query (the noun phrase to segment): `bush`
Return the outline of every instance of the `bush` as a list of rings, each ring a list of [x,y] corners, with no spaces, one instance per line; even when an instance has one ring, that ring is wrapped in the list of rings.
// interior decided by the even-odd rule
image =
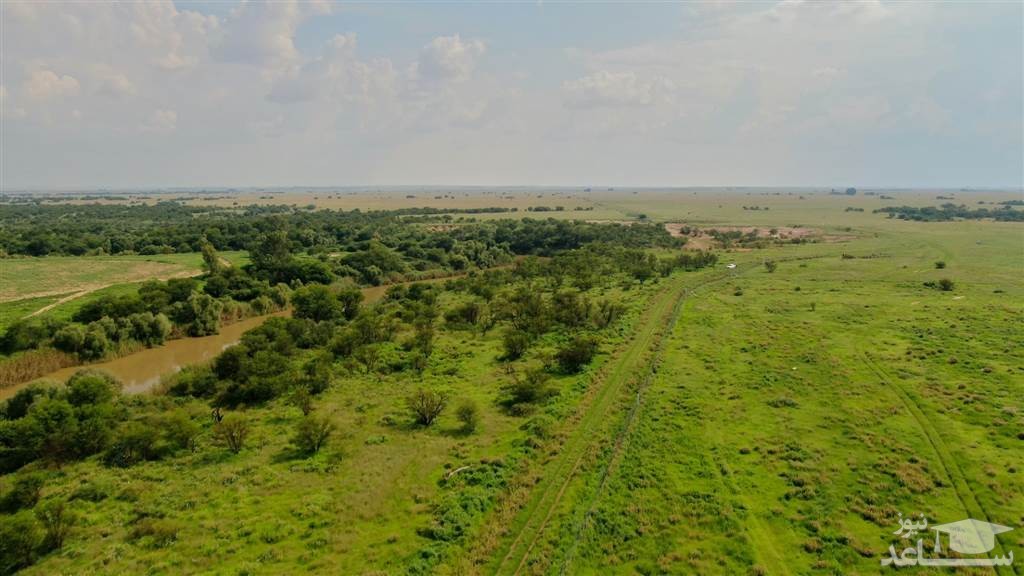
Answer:
[[[335,429],[334,423],[324,416],[309,415],[303,417],[297,425],[293,443],[299,451],[304,454],[311,455],[317,453],[326,443],[330,435]]]
[[[943,261],[936,261],[933,266],[937,269],[945,269],[947,264]]]
[[[163,456],[164,448],[161,444],[160,433],[159,429],[150,422],[131,421],[123,425],[117,433],[114,440],[104,456],[104,461],[108,466],[128,467],[143,461],[156,460]]]
[[[67,398],[70,404],[76,407],[109,403],[116,397],[120,390],[121,384],[109,374],[95,370],[78,370],[67,382]]]
[[[475,431],[479,422],[479,409],[477,403],[471,399],[463,399],[456,409],[456,415],[458,419],[462,424],[462,430],[466,433],[471,433]]]
[[[522,378],[514,377],[513,382],[507,388],[508,397],[505,402],[509,407],[524,404],[536,404],[544,401],[557,393],[549,384],[550,377],[543,369],[535,368],[527,371]]]
[[[598,348],[598,344],[595,338],[586,336],[577,336],[555,354],[555,358],[562,370],[567,373],[574,374],[580,372],[592,359],[596,353]]]
[[[510,329],[505,332],[502,340],[504,351],[504,358],[508,360],[515,360],[520,358],[524,355],[530,344],[530,338],[528,334],[522,331],[514,329]]]
[[[39,527],[32,514],[27,511],[23,511],[15,515],[0,517],[0,574],[12,574],[23,568],[30,566],[34,562],[36,550],[41,542],[42,538]]]
[[[249,431],[249,426],[247,420],[242,416],[236,413],[232,413],[227,415],[219,422],[214,427],[214,438],[232,452],[236,454],[240,452],[244,447]]]
[[[951,279],[947,278],[943,278],[938,281],[938,288],[942,291],[952,291],[954,288],[954,283]]]
[[[39,500],[44,483],[43,475],[37,472],[19,474],[14,480],[12,488],[0,500],[0,511],[5,513],[12,514],[20,510],[34,507]]]
[[[777,263],[773,260],[764,260],[764,266],[767,272],[772,274],[777,268]]]
[[[64,500],[49,500],[44,502],[35,510],[36,516],[44,528],[43,548],[47,551],[60,550],[76,518]]]
[[[420,388],[407,399],[407,404],[416,422],[423,426],[430,426],[442,412],[446,406],[447,400],[446,396],[441,392]]]

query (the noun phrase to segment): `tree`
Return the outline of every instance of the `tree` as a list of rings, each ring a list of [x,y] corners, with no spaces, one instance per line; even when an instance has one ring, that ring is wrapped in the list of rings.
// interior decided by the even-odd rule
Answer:
[[[292,295],[291,300],[294,307],[294,316],[298,318],[307,318],[317,322],[337,320],[343,317],[345,310],[344,306],[335,296],[328,287],[318,284],[314,284],[297,289]]]
[[[296,431],[293,439],[293,443],[299,451],[304,454],[311,455],[317,453],[326,443],[330,435],[335,429],[335,425],[327,416],[318,416],[310,414],[303,417],[296,426]]]
[[[598,348],[598,344],[595,338],[587,336],[576,336],[568,343],[557,351],[555,358],[562,370],[567,373],[574,374],[580,372],[584,366],[590,362],[596,353]]]
[[[606,328],[618,319],[624,311],[624,306],[610,300],[601,300],[593,310],[592,315],[592,321],[595,327],[599,329]]]
[[[43,502],[35,511],[36,516],[43,526],[44,530],[43,547],[46,551],[60,550],[75,520],[75,516],[63,499],[54,499]]]
[[[209,295],[195,292],[187,299],[187,316],[190,320],[188,324],[188,333],[192,336],[201,336],[217,334],[220,326],[220,316],[223,309],[223,304]]]
[[[91,323],[87,327],[79,354],[84,360],[94,360],[99,359],[107,354],[110,344],[106,332],[103,327],[96,323]]]
[[[341,305],[343,315],[346,320],[351,320],[358,315],[361,303],[364,297],[362,292],[358,287],[354,286],[350,283],[339,289],[336,296],[338,301]]]
[[[29,566],[34,562],[36,550],[41,541],[39,526],[30,512],[23,511],[15,515],[0,517],[0,574],[13,574],[21,569]]]
[[[289,402],[300,410],[304,416],[308,416],[313,411],[313,398],[309,390],[306,386],[299,385],[293,388],[289,398]]]
[[[477,403],[473,400],[468,398],[461,401],[456,409],[456,416],[461,423],[463,432],[467,433],[471,433],[476,430],[479,422],[479,409]]]
[[[544,401],[556,394],[556,390],[549,385],[550,377],[542,368],[533,368],[526,371],[522,378],[514,374],[512,383],[506,389],[508,397],[504,403],[510,407],[522,404],[536,404]]]
[[[249,433],[249,425],[246,419],[242,415],[235,413],[231,413],[225,416],[214,427],[214,438],[229,449],[233,453],[237,454],[243,449]]]
[[[420,388],[407,398],[406,402],[416,422],[423,426],[430,426],[443,411],[447,403],[446,395],[438,391],[430,390],[424,388]]]
[[[201,249],[204,266],[209,276],[217,276],[223,267],[213,245],[204,237],[201,241]]]
[[[285,232],[281,231],[275,231],[260,237],[254,246],[250,248],[250,255],[255,269],[267,276],[274,282],[287,281],[287,272],[294,262],[289,241]]]
[[[529,346],[531,340],[528,334],[520,330],[513,328],[509,328],[503,335],[502,341],[504,352],[504,358],[508,360],[515,360],[521,358],[525,353]]]
[[[72,323],[61,328],[54,334],[53,343],[54,347],[62,351],[70,353],[78,353],[82,348],[85,341],[86,330],[84,326],[76,323]]]
[[[120,391],[121,384],[109,374],[96,370],[83,369],[76,372],[66,383],[67,391],[67,400],[75,407],[108,403],[112,401]]]

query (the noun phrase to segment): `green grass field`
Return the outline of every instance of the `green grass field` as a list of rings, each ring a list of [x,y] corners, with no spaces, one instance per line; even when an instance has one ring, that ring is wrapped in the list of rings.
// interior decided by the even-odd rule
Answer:
[[[133,291],[144,280],[196,275],[202,272],[202,259],[199,253],[165,255],[21,258],[0,259],[0,329],[47,306],[52,305],[67,297],[68,301],[56,305],[44,313],[62,319],[69,319],[80,306],[105,294],[119,294]],[[242,266],[249,261],[246,252],[224,252],[219,255],[234,265]]]
[[[213,444],[207,425],[194,453],[119,470],[92,460],[49,471],[45,497],[101,492],[105,498],[72,500],[81,518],[61,551],[50,554],[25,573],[414,574],[877,574],[890,544],[905,545],[893,536],[898,515],[925,514],[932,525],[972,517],[1018,528],[1000,536],[996,554],[1024,551],[1024,225],[983,221],[920,223],[891,220],[870,210],[892,204],[938,205],[934,192],[890,192],[895,198],[742,190],[722,193],[615,192],[588,197],[594,212],[546,213],[542,216],[625,220],[639,218],[713,226],[805,226],[837,238],[812,243],[721,253],[718,267],[602,294],[628,306],[620,328],[607,335],[595,363],[580,375],[556,378],[561,393],[535,417],[513,417],[495,404],[508,377],[500,360],[500,334],[440,330],[431,366],[422,377],[406,372],[379,376],[345,371],[316,403],[339,427],[328,451],[306,460],[290,456],[289,436],[301,413],[281,399],[247,411],[256,428],[248,447],[236,456]],[[479,432],[465,436],[450,409],[428,430],[408,426],[401,400],[421,382],[444,388],[455,398],[475,398],[483,410]],[[464,532],[444,547],[426,534],[441,517]],[[957,192],[957,203],[1011,199],[1011,193]],[[158,264],[198,267],[198,255],[181,255]],[[1018,566],[956,574],[1020,574]],[[924,286],[943,277],[955,283],[951,292]],[[547,340],[527,360],[533,363],[553,348]],[[84,281],[103,283],[103,272],[81,272]],[[469,500],[479,511],[469,515],[452,504]],[[151,519],[152,532],[138,534],[139,518]],[[762,264],[767,258],[778,264],[772,273]],[[917,574],[954,573],[922,568]]]

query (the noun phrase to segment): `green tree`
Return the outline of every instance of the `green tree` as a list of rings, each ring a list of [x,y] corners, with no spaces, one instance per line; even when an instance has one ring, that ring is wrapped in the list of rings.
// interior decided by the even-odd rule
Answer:
[[[189,320],[187,330],[190,336],[202,336],[215,334],[219,332],[223,304],[209,295],[195,292],[187,299],[187,307]]]
[[[244,447],[249,434],[249,425],[247,419],[241,415],[236,413],[230,413],[214,426],[214,438],[233,453],[238,454]]]
[[[411,395],[406,400],[407,405],[415,421],[422,426],[430,426],[443,411],[447,403],[447,396],[441,392],[424,388],[419,388]]]
[[[78,353],[83,347],[85,341],[86,329],[83,325],[74,323],[63,326],[54,334],[53,343],[54,347],[60,350],[70,353]]]
[[[31,512],[23,511],[10,516],[0,516],[0,574],[12,574],[31,565],[35,560],[36,551],[42,541],[42,536],[39,526]]]
[[[345,310],[344,305],[339,301],[328,287],[317,284],[301,287],[292,293],[291,299],[294,309],[294,316],[298,318],[307,318],[317,322],[337,320],[343,317]]]
[[[61,549],[69,532],[75,521],[75,516],[66,502],[61,499],[46,500],[36,508],[35,513],[37,518],[43,526],[44,534],[42,545],[44,550],[49,551]]]
[[[219,274],[222,268],[222,265],[219,257],[213,245],[204,237],[201,241],[201,250],[204,266],[209,276],[215,276]]]
[[[78,371],[68,379],[66,384],[67,390],[67,400],[75,407],[107,403],[111,402],[120,392],[121,384],[110,374],[98,370],[84,369]]]
[[[527,333],[513,328],[510,328],[504,332],[502,339],[502,343],[504,351],[504,358],[507,360],[515,360],[521,358],[525,353],[529,347],[531,339]]]
[[[298,422],[292,442],[301,453],[309,455],[317,453],[326,443],[335,428],[335,424],[327,417],[310,414],[305,416]]]
[[[598,348],[598,344],[595,338],[587,336],[576,336],[568,343],[559,349],[555,354],[555,358],[562,370],[567,373],[574,374],[580,372],[584,366],[588,364],[596,353]]]
[[[83,341],[79,354],[84,360],[94,360],[99,359],[105,356],[110,348],[110,343],[105,329],[99,324],[94,322],[87,326]]]
[[[550,385],[550,377],[542,368],[531,368],[521,377],[513,373],[513,381],[506,389],[508,396],[504,403],[509,406],[513,406],[521,404],[536,404],[544,401],[556,394],[556,390]]]

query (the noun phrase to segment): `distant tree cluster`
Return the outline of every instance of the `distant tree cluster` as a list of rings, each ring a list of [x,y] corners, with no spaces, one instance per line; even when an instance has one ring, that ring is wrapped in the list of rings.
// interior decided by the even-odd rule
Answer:
[[[938,207],[915,207],[909,206],[887,207],[874,210],[875,213],[887,213],[889,217],[904,220],[931,222],[959,219],[993,219],[997,221],[1012,221],[1019,222],[1024,221],[1024,210],[1015,210],[1012,204],[1004,204],[1002,208],[991,210],[984,208],[971,209],[962,204],[945,203]]]

